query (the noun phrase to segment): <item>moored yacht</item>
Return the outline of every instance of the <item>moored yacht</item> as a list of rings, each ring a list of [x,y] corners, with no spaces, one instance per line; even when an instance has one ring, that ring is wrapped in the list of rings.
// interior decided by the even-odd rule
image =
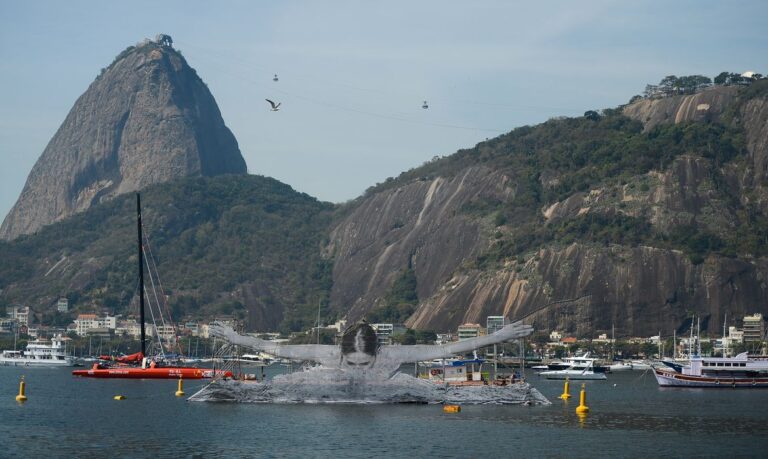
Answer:
[[[597,358],[590,357],[590,352],[587,352],[580,356],[565,357],[560,361],[553,361],[546,365],[548,370],[564,370],[568,369],[577,370],[581,370],[587,368],[596,373],[603,373],[606,371],[606,367],[597,364]]]
[[[659,386],[672,387],[699,387],[768,388],[768,357],[749,357],[747,351],[731,358],[725,357],[709,357],[693,356],[688,364],[680,366],[667,365],[669,368],[655,368],[654,373]]]
[[[74,366],[76,362],[76,358],[66,354],[66,347],[61,336],[57,334],[49,341],[39,339],[28,343],[25,351],[8,350],[4,350],[0,356],[0,365],[7,366],[39,366],[43,367],[64,366]]]
[[[595,372],[593,369],[594,361],[597,359],[587,357],[588,354],[582,357],[572,359],[571,364],[568,368],[544,371],[538,374],[550,379],[592,380],[603,380],[607,379],[605,373]]]

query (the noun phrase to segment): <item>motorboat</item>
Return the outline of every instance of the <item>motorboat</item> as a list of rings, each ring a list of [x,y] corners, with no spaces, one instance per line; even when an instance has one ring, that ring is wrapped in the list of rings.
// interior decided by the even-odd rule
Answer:
[[[607,367],[610,372],[612,373],[616,372],[629,371],[633,369],[632,363],[630,362],[626,362],[622,361],[620,362],[616,362],[612,364]]]
[[[55,335],[50,341],[38,339],[28,343],[25,351],[9,350],[4,350],[0,356],[0,365],[7,366],[23,366],[50,367],[75,366],[77,362],[75,356],[67,355],[65,344],[61,335]]]
[[[654,374],[659,385],[663,387],[702,387],[719,388],[723,387],[732,388],[768,388],[768,356],[749,357],[747,351],[734,357],[705,357],[694,355],[686,365],[672,365],[665,361],[661,361],[667,366],[654,369]]]
[[[580,356],[565,357],[561,360],[557,361],[553,361],[547,364],[547,369],[552,371],[569,369],[580,370],[589,367],[594,373],[603,373],[606,371],[606,367],[597,364],[597,358],[590,357],[590,353],[587,352]]]
[[[603,380],[607,379],[605,373],[600,373],[593,371],[594,359],[586,358],[587,362],[577,361],[579,362],[574,361],[570,367],[564,369],[543,371],[538,375],[551,379],[564,380],[562,379],[581,380]]]
[[[644,361],[640,360],[634,360],[630,361],[624,361],[616,362],[606,367],[611,373],[616,372],[626,371],[633,370],[638,370],[643,371],[653,368],[650,364]]]
[[[238,357],[234,357],[225,359],[225,362],[234,363],[242,365],[261,366],[267,366],[272,363],[272,359],[264,355],[258,354],[243,354]]]

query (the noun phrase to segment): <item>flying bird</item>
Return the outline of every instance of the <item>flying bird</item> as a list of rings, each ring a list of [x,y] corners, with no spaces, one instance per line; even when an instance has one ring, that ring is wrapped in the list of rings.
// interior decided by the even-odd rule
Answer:
[[[278,111],[281,104],[281,103],[274,104],[276,103],[268,99],[264,99],[271,105],[271,111]]]

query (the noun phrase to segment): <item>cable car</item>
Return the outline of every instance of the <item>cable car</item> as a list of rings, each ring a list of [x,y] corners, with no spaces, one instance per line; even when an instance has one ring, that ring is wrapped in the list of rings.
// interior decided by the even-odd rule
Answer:
[[[274,83],[275,82],[278,82],[279,80],[278,76],[276,73],[273,78]]]
[[[423,102],[422,108],[424,109],[428,109],[429,107],[427,102],[426,100],[424,101]]]

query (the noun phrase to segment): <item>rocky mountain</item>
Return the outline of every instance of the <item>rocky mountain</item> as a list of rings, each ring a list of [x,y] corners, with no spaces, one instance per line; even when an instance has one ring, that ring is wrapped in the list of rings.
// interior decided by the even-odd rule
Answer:
[[[404,321],[412,328],[447,332],[466,322],[483,322],[489,314],[529,320],[539,329],[558,329],[586,337],[615,328],[618,336],[669,334],[686,328],[692,313],[702,317],[702,329],[720,334],[725,311],[732,318],[768,310],[768,79],[745,86],[716,86],[693,94],[637,100],[618,108],[586,112],[584,117],[556,118],[536,126],[526,126],[428,163],[371,187],[362,197],[339,207],[321,203],[269,178],[246,176],[188,178],[148,187],[145,213],[168,300],[175,317],[210,318],[218,314],[235,314],[255,330],[303,330],[313,325],[319,305],[324,320],[371,318],[383,321]],[[59,295],[70,296],[77,312],[106,307],[118,312],[127,312],[135,283],[132,255],[132,199],[126,196],[99,203],[118,188],[111,183],[92,197],[90,209],[11,242],[1,242],[0,304],[27,303],[37,311],[49,311]],[[131,56],[153,67],[150,55],[156,52],[172,63],[176,52],[154,43],[128,52],[115,65]],[[209,175],[211,165],[200,160],[195,175]]]
[[[525,127],[430,163],[370,189],[332,230],[327,252],[335,256],[332,305],[356,319],[381,310],[389,289],[405,268],[414,270],[419,302],[406,324],[414,328],[451,331],[464,322],[484,323],[486,315],[504,315],[511,319],[527,317],[538,327],[587,335],[599,331],[609,331],[614,323],[620,335],[670,334],[685,324],[692,312],[703,316],[703,327],[721,331],[724,312],[732,317],[754,312],[768,313],[768,230],[766,156],[768,120],[768,81],[758,82],[747,88],[717,87],[692,95],[639,100],[620,109],[604,111],[601,117],[554,119],[536,127]]]
[[[105,69],[79,98],[33,168],[18,200],[0,227],[0,239],[14,239],[20,235],[32,233],[47,225],[121,194],[183,177],[246,173],[246,167],[235,138],[225,125],[215,101],[207,87],[178,51],[172,49],[169,38],[157,42],[147,41],[125,50]]]

